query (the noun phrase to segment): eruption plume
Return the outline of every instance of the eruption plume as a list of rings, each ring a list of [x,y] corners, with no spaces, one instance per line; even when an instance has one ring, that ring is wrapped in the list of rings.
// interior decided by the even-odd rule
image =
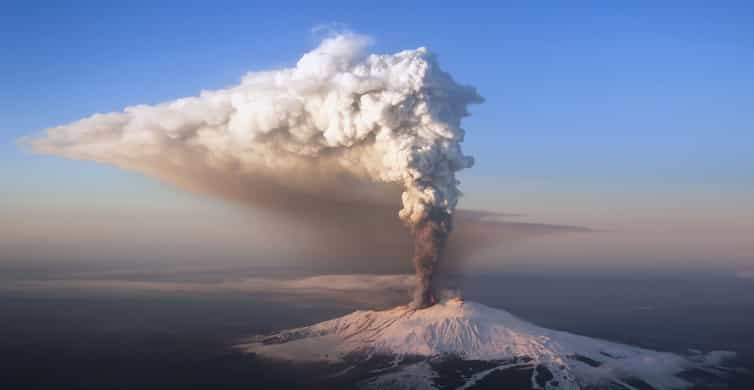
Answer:
[[[413,305],[424,308],[433,302],[433,279],[451,229],[452,216],[460,194],[455,172],[473,166],[473,159],[463,154],[460,146],[465,132],[459,127],[469,104],[483,102],[474,88],[458,84],[440,68],[434,55],[424,48],[387,55],[364,54],[371,40],[363,36],[347,33],[326,38],[317,48],[303,56],[293,68],[247,73],[240,85],[155,105],[138,105],[125,108],[123,112],[96,114],[65,126],[48,129],[44,135],[27,141],[38,152],[113,164],[121,168],[138,171],[188,189],[238,200],[256,207],[273,208],[303,215],[323,216],[311,210],[343,215],[384,201],[384,194],[400,187],[403,205],[398,214],[415,238],[414,262],[419,282]]]
[[[443,256],[445,247],[451,228],[451,215],[445,210],[438,208],[432,208],[423,220],[410,227],[414,236],[414,255],[413,260],[416,272],[417,283],[412,304],[416,309],[430,306],[435,303],[434,279],[438,264]]]

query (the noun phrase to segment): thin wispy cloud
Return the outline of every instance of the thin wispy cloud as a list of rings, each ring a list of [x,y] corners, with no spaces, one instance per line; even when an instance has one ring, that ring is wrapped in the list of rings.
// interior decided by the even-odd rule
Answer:
[[[359,274],[334,274],[295,278],[278,278],[254,277],[204,282],[154,281],[111,279],[85,279],[33,280],[21,281],[4,285],[2,289],[14,291],[85,291],[91,293],[99,293],[114,292],[127,293],[131,292],[220,294],[227,293],[256,294],[281,298],[287,297],[308,297],[314,299],[329,299],[352,302],[367,303],[384,303],[394,299],[406,299],[409,295],[410,289],[414,282],[414,276],[405,274],[381,275]]]

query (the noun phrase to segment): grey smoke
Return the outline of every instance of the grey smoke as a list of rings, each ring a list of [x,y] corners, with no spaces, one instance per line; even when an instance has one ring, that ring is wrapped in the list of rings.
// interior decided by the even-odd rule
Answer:
[[[427,214],[426,218],[410,227],[414,237],[414,255],[413,260],[417,278],[417,284],[412,305],[416,308],[422,308],[430,306],[436,302],[436,286],[435,279],[439,264],[443,258],[448,237],[452,228],[452,216],[444,210],[437,208],[432,208]]]

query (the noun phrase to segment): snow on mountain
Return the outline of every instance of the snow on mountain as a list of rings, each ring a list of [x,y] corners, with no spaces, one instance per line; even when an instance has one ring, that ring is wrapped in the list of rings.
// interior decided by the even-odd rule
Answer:
[[[592,386],[630,389],[651,387],[657,389],[689,388],[691,384],[679,375],[694,369],[715,375],[722,373],[717,365],[732,353],[714,352],[706,355],[682,356],[670,353],[659,352],[548,329],[527,322],[505,311],[458,299],[451,299],[425,309],[415,310],[405,306],[383,311],[358,311],[345,316],[306,327],[288,330],[272,335],[258,338],[239,346],[242,350],[266,357],[291,361],[312,361],[345,362],[368,361],[376,357],[392,357],[392,366],[366,384],[379,388],[411,383],[410,388],[433,388],[432,381],[436,375],[427,361],[415,360],[420,357],[431,358],[453,357],[468,361],[496,362],[490,368],[468,375],[462,388],[471,386],[492,372],[513,368],[532,368],[531,387],[546,389],[579,389]]]

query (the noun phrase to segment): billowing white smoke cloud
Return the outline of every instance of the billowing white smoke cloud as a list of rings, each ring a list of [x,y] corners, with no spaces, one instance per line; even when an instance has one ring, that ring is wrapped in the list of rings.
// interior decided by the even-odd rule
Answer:
[[[363,50],[371,43],[368,37],[347,33],[325,39],[317,48],[303,56],[293,68],[251,73],[245,76],[240,85],[160,104],[131,106],[118,113],[97,114],[70,124],[46,130],[46,134],[29,142],[36,151],[79,159],[95,160],[142,172],[188,187],[202,187],[200,176],[220,177],[228,180],[264,178],[259,187],[272,183],[294,192],[356,198],[365,190],[335,179],[344,177],[373,182],[400,185],[403,191],[400,217],[411,226],[426,217],[430,209],[437,208],[452,214],[459,196],[455,172],[471,166],[474,159],[463,154],[460,145],[465,132],[459,127],[468,105],[483,100],[473,88],[457,84],[448,74],[440,70],[435,57],[424,48],[387,55],[366,55]]]
[[[460,194],[455,172],[472,166],[473,159],[463,154],[460,145],[465,134],[460,125],[469,104],[483,101],[474,88],[457,84],[448,74],[440,70],[435,57],[424,48],[387,55],[364,55],[371,39],[353,34],[341,34],[324,40],[319,47],[303,56],[294,68],[249,73],[238,86],[152,106],[146,105],[130,106],[120,113],[98,114],[64,126],[49,129],[44,136],[31,140],[32,148],[41,152],[110,163],[126,169],[136,170],[191,189],[232,197],[261,206],[269,204],[301,214],[328,209],[331,218],[356,215],[367,225],[365,204],[375,199],[376,187],[401,187],[402,208],[398,213],[414,235],[414,263],[418,281],[414,302],[416,308],[434,304],[434,279],[452,227],[452,216]]]

